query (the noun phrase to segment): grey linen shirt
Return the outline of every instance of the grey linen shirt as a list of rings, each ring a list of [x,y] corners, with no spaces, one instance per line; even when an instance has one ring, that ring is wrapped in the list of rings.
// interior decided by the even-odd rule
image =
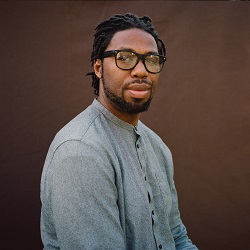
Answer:
[[[180,249],[197,249],[188,238],[186,229],[181,220],[179,211],[176,191],[173,178],[173,165],[170,151],[160,138],[151,130],[139,121],[136,127],[121,120],[111,113],[95,99],[89,107],[70,122],[57,134],[51,145],[46,158],[41,181],[41,199],[42,203],[41,218],[41,233],[44,249],[90,250],[95,249],[115,249],[142,250],[165,249],[169,250]]]

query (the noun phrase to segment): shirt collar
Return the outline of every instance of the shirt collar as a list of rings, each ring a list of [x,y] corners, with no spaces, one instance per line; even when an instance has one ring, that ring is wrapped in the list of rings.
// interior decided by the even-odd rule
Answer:
[[[138,121],[137,125],[135,126],[122,120],[116,116],[107,109],[95,98],[92,104],[95,108],[99,110],[102,114],[114,123],[123,128],[127,130],[133,131],[139,135],[139,127],[140,122]]]

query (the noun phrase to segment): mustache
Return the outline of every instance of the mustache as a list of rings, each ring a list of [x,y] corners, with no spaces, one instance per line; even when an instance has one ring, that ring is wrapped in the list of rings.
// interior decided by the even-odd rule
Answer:
[[[153,83],[144,79],[140,80],[141,79],[136,79],[131,82],[126,85],[128,86],[134,84],[147,84],[151,86],[153,85]]]

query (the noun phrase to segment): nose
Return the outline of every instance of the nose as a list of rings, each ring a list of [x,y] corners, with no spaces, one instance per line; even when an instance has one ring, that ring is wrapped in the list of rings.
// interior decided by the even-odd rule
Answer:
[[[145,67],[142,61],[140,59],[139,61],[135,67],[131,70],[131,76],[135,78],[146,78],[148,76],[148,72]]]

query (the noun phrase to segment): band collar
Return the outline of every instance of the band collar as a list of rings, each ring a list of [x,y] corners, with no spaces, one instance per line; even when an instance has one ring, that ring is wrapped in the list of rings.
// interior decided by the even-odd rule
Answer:
[[[119,126],[125,129],[130,131],[134,131],[136,134],[140,135],[139,131],[140,126],[140,122],[139,120],[136,126],[135,126],[122,120],[116,116],[107,109],[96,99],[95,98],[92,104],[95,108],[99,110],[102,114],[114,123]]]

